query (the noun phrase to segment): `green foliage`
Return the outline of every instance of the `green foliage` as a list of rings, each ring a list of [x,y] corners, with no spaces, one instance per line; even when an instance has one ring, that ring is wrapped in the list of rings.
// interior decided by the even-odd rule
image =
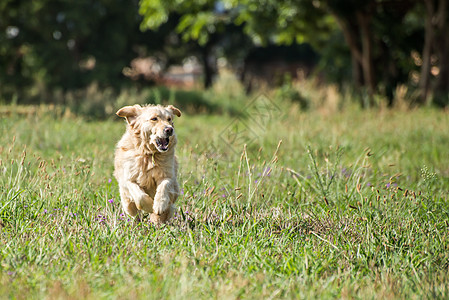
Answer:
[[[284,44],[301,43],[306,42],[318,44],[324,42],[328,33],[335,25],[333,19],[322,10],[317,9],[311,1],[274,1],[270,0],[262,1],[224,1],[220,2],[210,1],[192,1],[188,0],[172,1],[158,1],[142,0],[139,12],[144,18],[141,26],[146,29],[156,29],[168,20],[171,14],[181,15],[177,28],[178,32],[182,34],[185,40],[197,40],[202,46],[206,43],[211,35],[223,29],[225,24],[232,23],[243,28],[244,33],[250,36],[256,44],[265,44],[269,43]]]
[[[297,1],[253,0],[196,1],[186,0],[132,0],[56,1],[52,0],[18,1],[7,0],[0,3],[0,101],[5,102],[56,102],[55,94],[65,95],[94,84],[119,91],[122,86],[130,84],[121,72],[133,58],[154,55],[166,65],[182,62],[185,57],[196,56],[203,65],[205,86],[210,87],[217,72],[217,58],[225,58],[233,70],[240,70],[254,47],[277,45],[309,44],[320,54],[319,71],[313,74],[357,92],[361,103],[374,104],[376,98],[388,98],[391,106],[398,87],[405,84],[409,87],[409,98],[422,92],[418,82],[422,77],[423,43],[425,39],[424,20],[428,13],[423,3],[411,0],[393,1],[372,0],[368,1],[301,0]],[[434,103],[443,108],[447,103],[447,65],[444,61],[449,48],[442,42],[448,27],[447,19],[438,17],[447,7],[442,5],[429,20],[436,20],[431,27],[433,36],[431,65],[441,70],[438,76],[430,76],[430,95]],[[440,7],[444,1],[429,1]],[[363,32],[361,23],[368,24]],[[91,108],[81,108],[87,112]]]
[[[18,94],[21,102],[30,101],[47,97],[46,101],[50,103],[52,92],[64,92],[83,88],[95,82],[101,87],[110,86],[118,88],[126,82],[122,72],[123,68],[128,65],[133,58],[144,53],[148,47],[154,52],[163,48],[166,31],[164,27],[157,33],[143,33],[139,31],[140,20],[137,13],[138,1],[105,0],[87,1],[62,1],[40,0],[38,1],[1,2],[0,12],[0,96],[7,101]]]
[[[215,5],[215,1],[166,1],[159,0],[155,1],[141,1],[139,12],[143,17],[142,28],[155,30],[168,21],[170,15],[180,15],[178,24],[176,29],[182,36],[185,41],[193,40],[198,41],[199,45],[204,45],[208,42],[210,33],[211,35],[223,28],[223,19],[213,12]]]
[[[316,46],[321,45],[326,40],[329,33],[335,27],[335,23],[332,17],[326,14],[325,11],[318,9],[312,1],[276,1],[268,0],[263,2],[250,0],[248,1],[224,1],[236,10],[238,15],[234,21],[238,24],[244,24],[244,31],[253,38],[256,43],[262,43],[289,44],[296,43],[300,44],[306,42]]]
[[[287,81],[287,83],[283,85],[278,89],[276,90],[275,95],[276,98],[281,100],[288,101],[288,100],[299,104],[299,105],[302,110],[306,110],[309,108],[310,104],[310,99],[308,99],[301,94],[297,89],[292,86],[291,82]]]

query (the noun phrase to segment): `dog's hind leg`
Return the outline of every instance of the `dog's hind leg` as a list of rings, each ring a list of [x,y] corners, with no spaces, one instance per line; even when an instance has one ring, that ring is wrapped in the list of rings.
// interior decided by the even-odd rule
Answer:
[[[132,217],[136,217],[137,213],[138,215],[138,210],[135,204],[131,199],[130,196],[124,188],[120,187],[121,202],[124,212]]]

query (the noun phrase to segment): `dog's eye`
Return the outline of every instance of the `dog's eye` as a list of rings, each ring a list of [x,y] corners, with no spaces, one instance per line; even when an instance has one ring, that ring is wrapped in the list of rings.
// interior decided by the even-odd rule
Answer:
[[[173,120],[170,118],[168,118],[167,121],[170,122]]]
[[[153,121],[157,121],[157,117],[154,117],[149,120]]]

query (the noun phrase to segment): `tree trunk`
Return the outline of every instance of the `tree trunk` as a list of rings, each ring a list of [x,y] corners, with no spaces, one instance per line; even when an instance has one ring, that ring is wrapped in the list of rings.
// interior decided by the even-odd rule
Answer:
[[[380,56],[379,54],[380,59],[379,63],[381,63],[383,68],[382,72],[378,75],[382,77],[384,92],[387,99],[387,105],[389,108],[393,107],[395,99],[394,94],[399,81],[399,75],[400,71],[398,69],[398,63],[394,56],[392,55],[390,47],[385,42],[381,41],[380,43]]]
[[[439,0],[438,14],[436,18],[437,21],[438,35],[435,39],[435,46],[439,61],[439,72],[435,86],[434,91],[434,103],[439,106],[444,107],[449,106],[449,38],[448,40],[449,32],[449,28],[448,11],[449,7],[447,4],[447,0]]]
[[[355,12],[356,18],[356,22],[350,25],[350,20],[347,18],[341,18],[339,15],[335,14],[334,15],[342,31],[351,53],[353,79],[357,86],[365,87],[368,94],[367,102],[362,99],[362,107],[368,107],[373,106],[374,102],[373,98],[376,85],[372,50],[373,46],[372,33],[370,27],[370,23],[371,15],[360,11]],[[362,43],[358,43],[360,39]]]
[[[376,85],[374,71],[373,59],[372,50],[373,46],[372,39],[372,33],[370,27],[370,16],[367,14],[360,12],[356,12],[357,20],[360,26],[361,33],[362,49],[362,66],[364,79],[368,94],[368,105],[373,107],[374,103],[373,98],[375,90]]]
[[[351,54],[352,72],[352,77],[355,89],[358,93],[365,84],[365,81],[363,75],[362,59],[362,55],[360,47],[358,41],[360,35],[358,29],[359,27],[355,24],[351,24],[349,19],[342,18],[337,14],[333,14],[336,20],[341,29]],[[364,108],[364,102],[362,98],[361,105]]]
[[[434,103],[439,106],[444,107],[449,106],[449,42],[446,38],[445,40],[440,40],[439,62],[440,60],[438,77],[434,89]],[[449,30],[445,30],[446,34],[449,34]]]
[[[357,59],[352,55],[351,54],[352,72],[352,76],[356,89],[360,90],[360,89],[363,85],[364,81],[363,79],[363,75],[361,65]]]
[[[204,88],[207,89],[211,87],[213,83],[213,77],[216,75],[217,71],[216,60],[214,56],[213,57],[212,49],[211,45],[209,43],[202,47],[201,48],[201,59],[203,63],[204,81],[203,80],[204,86]]]
[[[431,67],[431,63],[432,45],[434,41],[434,30],[432,22],[433,17],[435,12],[433,2],[433,0],[424,0],[426,8],[425,34],[424,45],[422,55],[422,64],[421,68],[419,86],[420,94],[419,99],[419,103],[424,104],[426,103],[428,98],[430,86],[430,80],[431,72],[430,74]]]

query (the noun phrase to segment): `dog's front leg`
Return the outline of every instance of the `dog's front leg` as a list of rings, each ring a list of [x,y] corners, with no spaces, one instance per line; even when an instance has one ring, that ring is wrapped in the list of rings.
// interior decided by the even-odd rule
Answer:
[[[135,204],[138,209],[150,213],[153,211],[153,200],[148,194],[144,192],[140,186],[135,183],[130,181],[126,181],[125,186],[125,187],[129,192],[131,199]]]
[[[170,205],[170,193],[172,189],[172,185],[171,180],[167,179],[165,179],[161,181],[157,187],[156,192],[154,199],[153,210],[154,213],[160,215],[166,212],[168,209]]]
[[[171,217],[174,212],[174,208],[173,204],[176,200],[178,196],[179,190],[177,182],[169,179],[163,179],[157,187],[156,192],[154,199],[153,210],[154,213],[150,216],[153,223],[163,223],[167,221]]]

